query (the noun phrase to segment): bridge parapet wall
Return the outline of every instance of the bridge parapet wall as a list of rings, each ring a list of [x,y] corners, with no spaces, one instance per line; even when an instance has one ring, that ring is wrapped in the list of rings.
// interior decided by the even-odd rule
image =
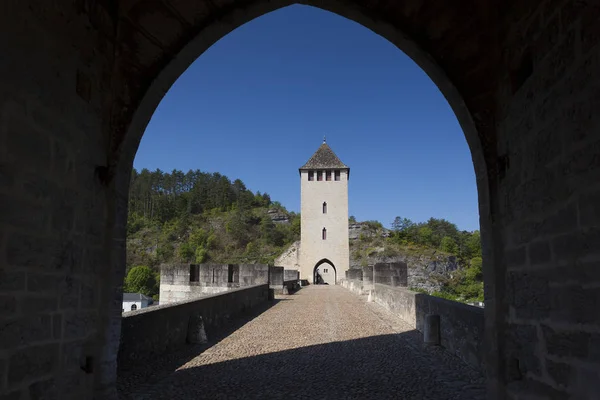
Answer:
[[[171,304],[160,305],[129,312],[122,317],[121,340],[118,356],[118,368],[128,369],[152,358],[160,356],[184,346],[187,343],[195,341],[194,336],[202,328],[209,340],[234,319],[242,315],[247,311],[267,301],[269,297],[269,284],[263,284],[236,289],[200,298]]]
[[[345,271],[345,278],[340,281],[341,285],[349,290],[358,294],[364,294],[363,289],[363,269],[350,268],[352,269]]]
[[[160,304],[174,303],[227,291],[237,288],[257,285],[268,284],[270,276],[270,267],[265,264],[162,264],[161,268],[160,291]]]
[[[397,287],[406,287],[408,280],[407,264],[404,262],[397,262],[395,263],[376,263],[373,268],[373,282],[376,284],[382,284]]]
[[[280,266],[270,266],[269,271],[269,280],[270,288],[276,290],[282,289],[284,282],[284,267]]]
[[[284,269],[284,280],[285,282],[292,281],[298,281],[299,279],[299,271],[294,269]]]
[[[399,316],[405,321],[421,332],[424,331],[425,320],[427,315],[434,314],[440,316],[440,327],[441,345],[470,365],[477,369],[484,370],[483,340],[484,336],[484,309],[449,300],[411,291],[405,288],[386,285],[375,283],[373,295],[374,300]]]

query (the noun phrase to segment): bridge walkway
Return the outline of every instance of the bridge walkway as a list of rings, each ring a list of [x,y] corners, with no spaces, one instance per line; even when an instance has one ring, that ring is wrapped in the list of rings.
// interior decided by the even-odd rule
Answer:
[[[377,304],[366,302],[366,296],[359,296],[339,286],[307,286],[293,295],[277,296],[275,304],[241,325],[233,332],[219,341],[203,347],[190,347],[167,360],[157,360],[153,378],[129,376],[120,379],[120,392],[123,399],[388,399],[414,399],[441,400],[464,399],[475,400],[485,398],[483,377],[459,359],[440,348],[425,346],[422,342],[422,335],[400,319]],[[163,369],[162,374],[156,374],[156,369]]]

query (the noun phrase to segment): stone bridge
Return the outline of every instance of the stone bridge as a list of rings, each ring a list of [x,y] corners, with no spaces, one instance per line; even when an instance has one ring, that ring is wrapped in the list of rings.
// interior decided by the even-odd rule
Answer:
[[[4,0],[0,4],[0,396],[6,399],[44,398],[116,399],[116,374],[119,345],[129,183],[134,157],[148,122],[168,88],[207,48],[243,23],[295,2],[288,0]],[[600,7],[596,0],[435,0],[302,0],[303,4],[313,5],[354,20],[390,41],[415,61],[440,89],[458,118],[471,152],[478,189],[485,289],[484,336],[486,389],[489,399],[567,398],[598,399],[600,324],[600,96]],[[297,353],[299,363],[311,353]]]
[[[417,399],[438,400],[465,399],[485,399],[483,368],[467,364],[455,354],[440,347],[424,345],[421,332],[415,330],[415,324],[404,320],[389,308],[389,301],[403,302],[399,294],[395,300],[378,285],[386,302],[368,302],[368,296],[355,294],[341,286],[315,285],[304,287],[293,295],[277,295],[274,300],[266,300],[266,284],[235,290],[181,304],[174,304],[158,310],[148,309],[134,312],[124,317],[118,383],[121,399],[251,399],[255,398],[288,399]],[[189,344],[188,317],[200,313],[204,316],[203,327],[208,336],[208,342]],[[474,307],[465,306],[478,323],[464,329],[479,332],[466,338],[480,342],[484,314]],[[176,320],[183,321],[179,346],[173,344],[167,352],[165,340],[169,334],[161,326],[178,332]],[[446,324],[459,314],[448,314],[459,305],[449,301],[441,324]],[[242,303],[254,303],[254,309],[240,313]],[[219,314],[229,314],[231,320],[217,322]],[[148,356],[143,360],[133,360],[140,352]],[[387,290],[401,290],[387,285]],[[155,339],[145,340],[146,334]]]

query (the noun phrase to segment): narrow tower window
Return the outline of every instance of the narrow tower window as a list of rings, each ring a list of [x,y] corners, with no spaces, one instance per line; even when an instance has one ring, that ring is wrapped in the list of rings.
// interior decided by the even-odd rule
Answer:
[[[326,214],[327,212],[327,203],[325,202],[323,202],[322,209],[323,214]]]
[[[322,233],[322,240],[326,240],[327,233],[326,228],[323,228]]]
[[[341,171],[337,170],[335,172],[335,181],[340,181],[340,172]]]
[[[317,171],[317,181],[321,181],[323,180],[323,176],[322,171]]]
[[[314,181],[314,173],[313,171],[309,171],[308,174],[308,181]]]
[[[326,181],[330,181],[332,180],[331,177],[331,171],[326,171]]]

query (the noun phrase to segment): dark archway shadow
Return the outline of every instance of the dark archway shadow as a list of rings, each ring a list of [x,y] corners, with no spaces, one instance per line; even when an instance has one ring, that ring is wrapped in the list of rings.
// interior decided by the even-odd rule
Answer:
[[[140,394],[149,399],[244,399],[263,398],[272,399],[295,398],[318,399],[417,399],[438,400],[463,399],[476,400],[485,398],[485,381],[481,372],[473,369],[441,348],[425,346],[418,331],[409,331],[404,333],[381,335],[352,340],[327,343],[213,363],[176,371],[161,381],[131,392],[128,398],[139,398]],[[244,352],[245,345],[241,344],[240,353]]]
[[[329,259],[325,258],[322,259],[316,263],[313,269],[313,284],[319,284],[318,279],[317,279],[319,275],[317,272],[318,267],[323,264],[327,263],[327,264],[331,265],[334,271],[334,284],[337,284],[337,270],[334,264]]]

